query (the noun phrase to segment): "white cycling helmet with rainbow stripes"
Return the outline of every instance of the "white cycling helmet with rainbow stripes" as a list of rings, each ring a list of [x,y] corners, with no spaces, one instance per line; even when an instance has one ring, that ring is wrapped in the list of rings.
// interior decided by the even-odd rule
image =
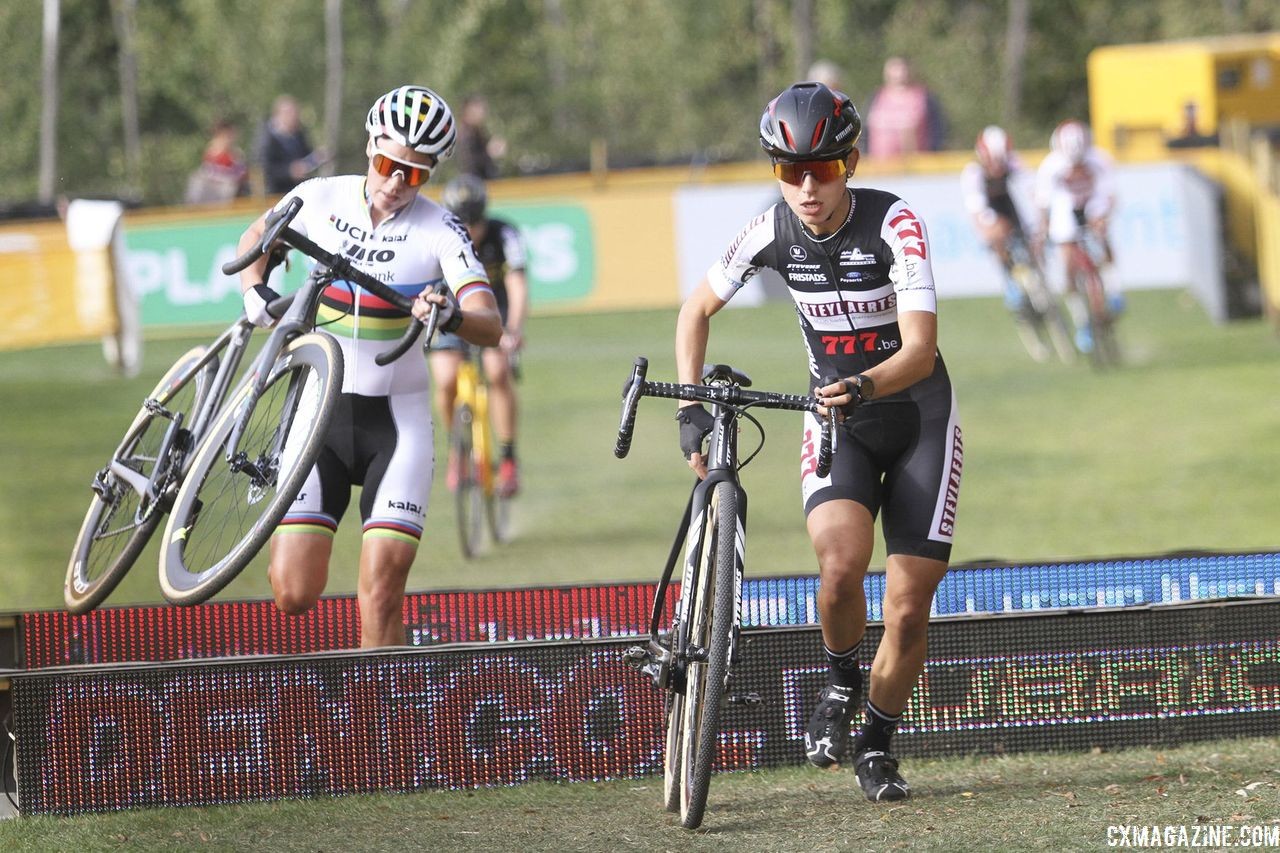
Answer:
[[[447,159],[452,153],[457,139],[456,123],[452,112],[443,98],[431,89],[422,86],[406,85],[392,90],[379,97],[369,111],[365,127],[372,137],[385,136],[418,152],[434,156],[439,160]]]

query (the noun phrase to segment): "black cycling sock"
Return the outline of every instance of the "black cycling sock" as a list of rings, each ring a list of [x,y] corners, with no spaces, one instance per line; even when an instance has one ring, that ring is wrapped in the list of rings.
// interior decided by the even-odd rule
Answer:
[[[510,442],[502,442],[500,450],[501,458],[515,460],[515,441]]]
[[[891,738],[894,733],[901,718],[902,714],[890,715],[877,708],[868,698],[866,709],[864,726],[855,741],[854,753],[867,750],[888,752]]]
[[[850,689],[856,693],[860,692],[863,678],[858,654],[861,646],[861,640],[849,649],[841,652],[833,652],[829,647],[823,646],[829,665],[829,683],[834,686]]]

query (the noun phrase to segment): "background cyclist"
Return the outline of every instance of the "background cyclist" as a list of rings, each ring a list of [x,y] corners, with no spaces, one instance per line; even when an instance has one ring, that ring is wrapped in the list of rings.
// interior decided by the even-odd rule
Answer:
[[[363,485],[360,507],[363,529],[358,585],[362,647],[404,644],[403,601],[407,576],[421,538],[432,476],[433,446],[429,372],[424,360],[411,353],[387,366],[378,366],[373,358],[401,335],[410,317],[357,286],[340,280],[324,292],[318,321],[338,341],[344,356],[343,392],[324,447],[299,496],[271,539],[269,576],[277,606],[288,614],[300,614],[314,605],[326,585],[334,531],[348,505],[352,485]],[[455,141],[454,116],[437,93],[420,86],[402,86],[378,98],[366,117],[368,166],[366,174],[313,179],[296,187],[280,204],[295,196],[305,203],[291,226],[406,295],[416,295],[414,314],[424,320],[432,304],[438,306],[441,327],[477,344],[497,344],[501,330],[496,304],[466,231],[445,210],[418,192],[440,160],[450,155]],[[266,258],[241,273],[246,313],[259,326],[273,323],[265,308],[277,295],[262,282]],[[265,215],[253,223],[239,240],[241,253],[251,247],[264,232]]]
[[[1116,201],[1112,160],[1092,144],[1090,130],[1078,120],[1067,120],[1058,125],[1051,136],[1050,151],[1041,164],[1036,175],[1035,198],[1041,213],[1041,230],[1051,242],[1059,245],[1064,269],[1069,245],[1079,239],[1084,228],[1092,231],[1101,246],[1101,256],[1095,259],[1104,274],[1113,262],[1113,254],[1107,232]],[[1077,329],[1077,347],[1083,352],[1090,352],[1093,346],[1086,295],[1075,291],[1074,282],[1068,278],[1065,287],[1068,306]],[[1110,295],[1110,309],[1116,313],[1123,309],[1123,297],[1110,281],[1105,289]]]
[[[978,135],[975,145],[976,159],[965,165],[960,176],[964,203],[980,238],[996,257],[1004,274],[1005,304],[1013,315],[1020,336],[1030,355],[1037,361],[1045,361],[1051,353],[1036,331],[1031,300],[1012,274],[1011,239],[1021,239],[1030,248],[1032,241],[1026,227],[1029,220],[1020,207],[1023,192],[1030,192],[1031,177],[1023,168],[1007,132],[992,124]],[[1038,260],[1032,254],[1032,263]]]
[[[813,82],[793,85],[768,104],[761,119],[760,140],[771,159],[784,200],[749,222],[681,308],[675,337],[679,381],[700,382],[712,317],[763,267],[780,272],[794,301],[807,353],[810,388],[828,404],[846,412],[829,476],[816,476],[817,417],[808,416],[802,445],[801,482],[808,529],[820,568],[819,613],[830,679],[806,728],[806,749],[810,762],[826,767],[842,759],[851,722],[861,706],[865,721],[852,746],[856,775],[867,799],[904,800],[909,794],[889,742],[924,665],[930,604],[949,561],[962,460],[960,427],[949,377],[936,347],[937,321],[930,248],[923,224],[902,200],[888,192],[845,186],[859,159],[860,118],[848,96]],[[863,583],[873,551],[875,518],[881,510],[887,551],[884,634],[873,660],[868,700],[862,708],[859,655],[867,614]],[[698,476],[706,476],[702,445],[711,415],[696,403],[678,409],[682,449]]]
[[[443,193],[443,205],[464,223],[487,274],[502,318],[503,330],[499,348],[483,350],[482,359],[489,386],[489,402],[495,432],[500,448],[500,461],[496,487],[500,494],[511,497],[518,492],[519,484],[516,450],[518,407],[512,365],[524,345],[524,326],[528,311],[528,286],[525,272],[527,252],[518,230],[506,221],[486,216],[487,192],[484,182],[474,175],[462,175],[447,184]],[[452,424],[457,387],[458,367],[465,355],[466,343],[455,335],[440,335],[430,357],[435,384],[437,406],[446,424]],[[457,489],[460,461],[450,457],[447,472],[447,485],[452,492]]]

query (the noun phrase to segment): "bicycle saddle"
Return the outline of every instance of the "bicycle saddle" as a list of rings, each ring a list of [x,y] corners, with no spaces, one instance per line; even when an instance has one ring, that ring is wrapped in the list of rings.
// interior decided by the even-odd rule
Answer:
[[[731,381],[742,387],[750,387],[752,383],[749,377],[728,365],[722,364],[704,364],[702,372],[702,379],[704,384],[711,384],[714,380]]]

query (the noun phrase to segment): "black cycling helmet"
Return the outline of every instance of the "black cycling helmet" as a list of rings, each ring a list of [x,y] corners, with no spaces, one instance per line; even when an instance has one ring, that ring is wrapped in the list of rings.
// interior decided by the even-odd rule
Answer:
[[[862,128],[860,116],[848,96],[816,81],[793,84],[769,103],[760,120],[760,139],[762,147],[772,158],[781,160],[830,159],[847,156],[858,141]]]
[[[443,190],[442,200],[445,207],[467,224],[476,224],[484,218],[487,202],[487,191],[484,181],[475,175],[463,174],[450,181]]]

